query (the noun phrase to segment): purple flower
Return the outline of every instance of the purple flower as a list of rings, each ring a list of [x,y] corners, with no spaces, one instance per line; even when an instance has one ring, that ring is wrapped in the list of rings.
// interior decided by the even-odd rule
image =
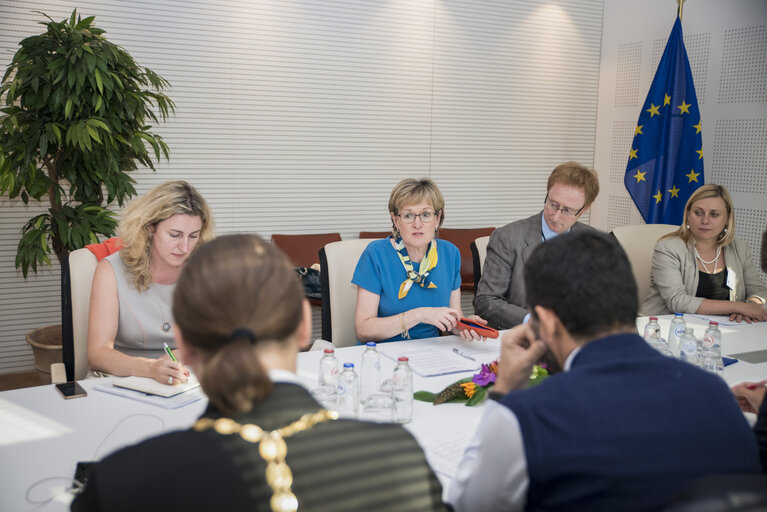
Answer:
[[[473,376],[472,381],[479,386],[486,386],[491,383],[495,383],[497,375],[496,374],[491,367],[491,365],[482,364],[480,372]]]

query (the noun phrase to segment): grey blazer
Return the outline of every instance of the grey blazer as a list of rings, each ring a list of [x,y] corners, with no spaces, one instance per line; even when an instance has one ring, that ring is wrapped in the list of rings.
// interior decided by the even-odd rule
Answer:
[[[542,241],[542,211],[533,216],[513,222],[494,231],[491,236],[487,248],[487,254],[473,304],[476,314],[488,321],[489,325],[497,329],[507,329],[522,322],[527,312],[527,307],[523,272],[525,262],[531,253]],[[571,230],[595,229],[576,221]]]
[[[653,253],[649,293],[640,310],[643,315],[657,315],[675,313],[695,313],[704,299],[695,295],[699,282],[699,274],[692,240],[686,243],[678,236],[657,242]],[[743,301],[751,297],[759,297],[763,302],[767,294],[767,288],[757,273],[748,246],[736,237],[732,242],[725,246],[723,252],[727,268],[728,280],[735,282],[730,290],[730,301]]]

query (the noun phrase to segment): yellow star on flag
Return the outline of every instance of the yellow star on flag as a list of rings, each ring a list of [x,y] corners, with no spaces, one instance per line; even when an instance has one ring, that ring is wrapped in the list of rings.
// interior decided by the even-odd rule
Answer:
[[[700,154],[699,155],[699,159],[702,159],[703,157],[703,151],[702,149],[700,150],[696,150],[696,153]]]
[[[702,121],[699,121],[700,122],[692,127],[696,128],[696,134],[701,132],[702,126]]]
[[[665,94],[665,96],[663,106],[668,105],[669,105],[671,101],[671,97],[667,94]]]
[[[672,189],[668,189],[668,193],[669,191],[671,195],[671,198],[677,197],[678,199],[678,193],[680,189],[679,189],[674,185],[672,185]]]
[[[642,130],[643,126],[644,125],[638,125],[635,129],[635,136],[639,134],[643,134]]]
[[[637,154],[638,150],[639,149],[633,149],[633,147],[630,151],[629,162],[631,159],[638,158]]]
[[[687,113],[689,114],[689,108],[691,105],[692,104],[688,104],[683,100],[682,104],[677,107],[678,108],[680,109],[680,114]]]
[[[660,190],[658,190],[658,191],[655,195],[651,196],[656,200],[656,204],[660,202],[662,197]]]
[[[652,106],[648,109],[645,110],[651,114],[651,118],[655,115],[660,115],[659,110],[659,106],[655,106],[652,102],[651,105]]]
[[[697,177],[701,174],[699,173],[695,173],[694,169],[692,169],[689,174],[684,175],[689,178],[689,183],[694,182],[692,181],[698,182],[698,181]]]
[[[638,170],[637,169],[637,173],[632,177],[636,178],[637,182],[638,183],[642,181],[646,181],[645,176],[646,172],[642,172]]]

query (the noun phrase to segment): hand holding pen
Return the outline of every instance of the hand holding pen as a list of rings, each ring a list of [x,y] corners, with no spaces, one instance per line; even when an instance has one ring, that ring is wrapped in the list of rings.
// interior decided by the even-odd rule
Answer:
[[[163,345],[167,357],[160,357],[152,363],[153,369],[152,374],[155,379],[160,382],[171,385],[183,383],[188,380],[189,373],[180,361],[178,361],[170,347],[165,342]]]

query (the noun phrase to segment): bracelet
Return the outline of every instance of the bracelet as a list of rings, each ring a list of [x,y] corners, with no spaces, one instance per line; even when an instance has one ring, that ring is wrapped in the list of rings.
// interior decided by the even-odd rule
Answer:
[[[410,336],[404,320],[404,312],[401,312],[399,315],[400,322],[402,330],[401,336],[405,339],[410,339]]]

